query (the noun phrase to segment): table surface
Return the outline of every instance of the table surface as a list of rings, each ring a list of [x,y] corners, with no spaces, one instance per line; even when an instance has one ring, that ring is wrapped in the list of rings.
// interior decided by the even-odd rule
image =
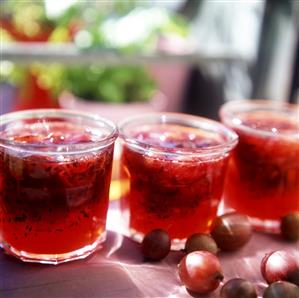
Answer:
[[[155,263],[145,262],[140,252],[140,245],[119,233],[119,221],[120,215],[115,201],[108,215],[108,229],[107,240],[102,249],[85,259],[64,264],[58,266],[24,263],[0,251],[0,298],[50,297],[57,298],[67,297],[82,298],[105,297],[192,297],[180,283],[177,274],[177,265],[182,256],[182,252],[171,252],[163,261]],[[245,247],[235,253],[221,253],[219,257],[224,271],[225,281],[234,277],[241,277],[249,280],[254,283],[261,296],[266,285],[261,276],[259,267],[261,260],[266,253],[275,250],[283,250],[288,251],[296,255],[299,262],[299,242],[293,243],[284,242],[278,235],[271,235],[259,233],[254,233],[253,237]],[[218,297],[220,289],[207,296],[195,296],[198,297]]]

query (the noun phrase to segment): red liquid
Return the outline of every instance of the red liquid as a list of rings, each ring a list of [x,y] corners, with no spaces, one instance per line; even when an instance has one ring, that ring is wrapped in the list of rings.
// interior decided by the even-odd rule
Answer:
[[[37,254],[61,254],[74,251],[92,244],[99,239],[105,228],[112,160],[113,146],[111,145],[103,150],[90,153],[84,153],[62,156],[52,154],[42,155],[34,155],[1,148],[0,155],[0,214],[2,218],[2,237],[4,242],[17,250]],[[93,142],[99,137],[74,125],[66,124],[48,123],[46,129],[38,124],[25,126],[11,130],[5,135],[20,143],[28,145],[33,144],[45,145],[54,144],[77,144]]]
[[[265,115],[265,113],[256,113],[251,115],[244,115],[242,121],[244,125],[264,132],[264,134],[247,131],[241,128],[233,127],[239,136],[239,143],[233,153],[229,166],[224,193],[225,201],[226,205],[235,209],[252,217],[263,219],[277,220],[282,216],[292,211],[299,211],[299,139],[294,136],[295,133],[299,134],[299,125],[285,118],[280,118],[276,115]]]
[[[148,151],[146,155],[124,145],[121,161],[121,175],[123,180],[127,181],[128,189],[123,190],[121,204],[124,215],[129,214],[129,228],[133,231],[144,234],[155,228],[161,228],[167,230],[172,239],[183,239],[196,232],[208,232],[212,221],[215,218],[223,187],[224,174],[229,154],[225,154],[215,157],[198,157],[178,158],[166,153],[162,156],[149,155]],[[136,134],[136,138],[148,144],[168,148],[168,152],[186,148],[201,148],[213,145],[219,144],[220,140],[210,138],[184,130],[180,127],[165,125],[146,131],[141,131]]]

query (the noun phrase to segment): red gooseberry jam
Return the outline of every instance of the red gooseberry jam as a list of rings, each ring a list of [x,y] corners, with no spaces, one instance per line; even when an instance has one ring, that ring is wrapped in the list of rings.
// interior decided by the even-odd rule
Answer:
[[[127,222],[131,235],[137,240],[150,231],[157,228],[167,230],[172,240],[173,248],[180,245],[189,235],[197,232],[208,233],[211,224],[216,215],[223,188],[224,176],[230,150],[232,149],[237,141],[237,136],[224,128],[221,124],[202,118],[178,114],[156,114],[133,119],[123,123],[120,127],[123,146],[121,160],[121,180],[127,182],[123,184],[121,203],[122,211]]]
[[[92,127],[84,126],[84,119],[79,121],[80,113],[75,119],[76,115],[62,112],[56,113],[66,118],[43,118],[34,119],[38,112],[26,112],[24,116],[31,116],[31,119],[17,120],[12,124],[2,125],[0,135],[0,215],[2,226],[2,245],[7,252],[27,261],[34,261],[44,263],[57,263],[84,257],[93,251],[100,242],[104,241],[106,218],[113,152],[113,140],[108,140],[108,132],[101,127]],[[14,114],[19,117],[23,114],[19,112]],[[42,114],[48,114],[47,110],[42,110]]]
[[[279,218],[293,211],[299,211],[299,110],[297,106],[284,104],[273,104],[263,101],[239,101],[226,104],[220,112],[223,122],[235,130],[239,136],[239,142],[232,155],[229,165],[224,193],[225,205],[250,216],[257,229],[273,231],[278,230]]]

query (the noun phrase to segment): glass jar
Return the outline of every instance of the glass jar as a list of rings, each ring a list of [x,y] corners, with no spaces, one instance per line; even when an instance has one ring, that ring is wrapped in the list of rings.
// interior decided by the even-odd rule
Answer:
[[[190,235],[197,232],[207,233],[216,214],[222,192],[225,173],[230,153],[237,143],[237,135],[219,123],[203,118],[184,114],[158,113],[130,118],[119,124],[120,137],[122,141],[121,168],[121,208],[128,232],[135,240],[140,241],[146,233],[157,228],[167,230],[172,240],[172,248],[177,249],[182,247],[186,238]]]
[[[279,227],[280,218],[290,212],[299,210],[299,107],[291,104],[261,100],[243,100],[228,102],[221,108],[220,115],[223,122],[237,133],[239,137],[239,142],[232,156],[229,166],[224,193],[224,203],[228,207],[250,216],[256,228],[264,231],[277,232]]]
[[[2,246],[6,252],[24,261],[55,264],[85,257],[94,251],[105,239],[105,225],[108,205],[114,142],[118,134],[116,127],[111,122],[96,116],[63,110],[46,109],[44,110],[29,110],[7,114],[0,117],[0,210],[2,241]]]

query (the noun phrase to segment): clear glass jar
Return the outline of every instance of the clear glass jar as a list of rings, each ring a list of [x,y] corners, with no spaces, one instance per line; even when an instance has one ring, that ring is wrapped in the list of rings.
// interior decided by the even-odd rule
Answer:
[[[139,242],[146,233],[153,229],[160,228],[166,230],[170,235],[174,250],[182,247],[186,238],[196,232],[209,232],[210,226],[216,215],[222,192],[226,167],[230,153],[237,143],[237,135],[219,123],[203,118],[184,114],[158,113],[130,118],[119,124],[120,137],[122,141],[121,168],[121,209],[130,235]]]
[[[224,203],[228,207],[250,216],[256,228],[264,231],[277,232],[279,228],[280,218],[290,212],[299,210],[299,106],[280,102],[275,102],[264,100],[243,100],[228,102],[221,108],[220,113],[222,121],[239,135],[239,142],[232,156],[229,166],[224,193]]]
[[[105,239],[105,231],[106,217],[109,199],[109,191],[114,142],[118,134],[117,130],[114,124],[99,117],[77,112],[62,110],[47,109],[22,111],[0,116],[0,207],[2,246],[6,252],[24,261],[55,264],[85,257],[94,251]]]

